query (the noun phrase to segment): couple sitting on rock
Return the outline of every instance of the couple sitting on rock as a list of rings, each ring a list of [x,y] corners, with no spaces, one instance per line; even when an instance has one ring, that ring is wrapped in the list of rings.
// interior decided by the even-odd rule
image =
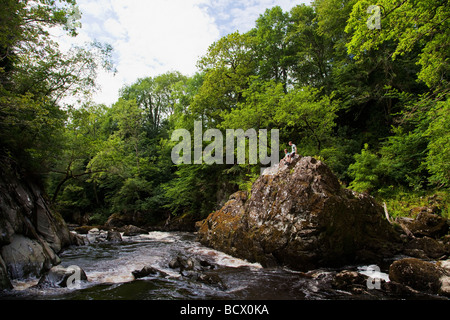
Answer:
[[[292,151],[289,153],[288,154],[287,149],[284,150],[285,154],[285,157],[282,159],[282,163],[289,165],[295,157],[296,154],[298,154],[296,145],[291,141],[290,140],[289,144],[292,148]]]

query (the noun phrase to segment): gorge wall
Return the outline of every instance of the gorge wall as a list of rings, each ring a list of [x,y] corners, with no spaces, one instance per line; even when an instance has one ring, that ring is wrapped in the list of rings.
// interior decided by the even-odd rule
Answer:
[[[22,279],[32,277],[38,277],[44,272],[60,262],[57,254],[65,247],[71,244],[71,235],[62,217],[50,209],[42,188],[30,178],[24,178],[11,163],[3,162],[0,174],[0,290],[12,288],[10,280],[15,279]]]

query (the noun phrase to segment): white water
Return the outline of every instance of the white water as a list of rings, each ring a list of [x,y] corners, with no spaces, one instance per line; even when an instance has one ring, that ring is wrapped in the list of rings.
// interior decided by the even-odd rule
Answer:
[[[168,232],[150,232],[149,234],[132,237],[123,237],[123,241],[118,243],[105,242],[70,248],[60,254],[62,267],[77,265],[85,271],[88,281],[82,282],[80,287],[74,289],[62,288],[32,288],[37,284],[38,278],[14,282],[15,289],[11,294],[14,298],[61,299],[185,299],[241,299],[260,300],[283,299],[338,299],[352,297],[351,293],[333,289],[330,285],[330,281],[335,273],[339,271],[330,269],[312,270],[308,275],[283,268],[262,268],[260,264],[249,262],[206,247],[196,241],[196,235],[192,233]],[[170,269],[169,262],[179,256],[186,258],[193,257],[198,261],[205,261],[214,266],[208,273],[219,277],[226,287],[205,283],[181,274],[179,269]],[[370,277],[389,281],[388,274],[377,271],[376,266],[356,266],[352,268]],[[167,275],[151,275],[135,282],[132,272],[146,266],[155,268]]]

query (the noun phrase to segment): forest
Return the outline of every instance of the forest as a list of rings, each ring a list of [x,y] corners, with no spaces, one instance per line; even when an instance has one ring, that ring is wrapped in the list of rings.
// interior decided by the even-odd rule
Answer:
[[[170,138],[176,129],[194,130],[194,121],[201,121],[204,129],[256,129],[280,129],[280,159],[293,140],[302,156],[312,156],[325,162],[338,177],[343,187],[371,194],[381,202],[385,202],[391,215],[409,215],[412,207],[434,204],[443,216],[450,216],[450,65],[450,11],[446,0],[378,0],[379,26],[374,28],[368,22],[375,13],[367,10],[373,3],[368,0],[314,0],[311,5],[299,5],[286,12],[278,6],[268,9],[254,23],[254,27],[246,33],[234,32],[213,43],[197,64],[198,72],[190,77],[175,71],[139,79],[120,90],[120,99],[110,106],[94,104],[88,94],[96,89],[96,74],[101,68],[114,72],[111,46],[100,43],[74,48],[68,53],[62,53],[47,28],[59,26],[75,37],[80,24],[75,18],[75,0],[48,1],[3,0],[0,6],[0,170],[10,170],[11,163],[21,168],[20,174],[36,180],[44,187],[52,204],[66,219],[75,212],[89,215],[91,224],[103,224],[113,213],[142,214],[149,224],[157,224],[173,216],[189,215],[199,220],[221,207],[231,194],[239,190],[251,190],[252,183],[260,174],[261,164],[173,164],[170,153],[177,143]],[[67,96],[79,98],[72,104],[62,103]]]

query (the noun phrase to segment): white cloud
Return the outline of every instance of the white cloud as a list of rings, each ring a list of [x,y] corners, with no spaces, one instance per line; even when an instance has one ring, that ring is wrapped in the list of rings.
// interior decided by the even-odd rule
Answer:
[[[141,77],[154,76],[168,71],[175,70],[187,75],[195,73],[197,60],[206,53],[209,46],[220,38],[228,33],[236,31],[245,32],[252,28],[256,19],[268,8],[279,5],[286,11],[301,2],[297,0],[251,0],[247,1],[227,0],[77,0],[78,4],[83,14],[82,22],[83,27],[77,40],[60,39],[63,47],[67,47],[72,42],[80,43],[95,40],[111,44],[114,49],[114,58],[118,72],[114,78],[111,74],[100,72],[98,80],[102,88],[101,92],[95,96],[95,102],[110,104],[117,101],[119,89],[134,82]]]
[[[117,101],[117,92],[123,85],[132,83],[140,77],[153,76],[172,70],[176,70],[189,75],[196,71],[195,65],[200,56],[204,54],[211,43],[218,39],[220,33],[213,20],[199,5],[204,2],[200,0],[134,0],[130,1],[116,0],[109,0],[105,8],[110,8],[102,24],[104,30],[91,35],[101,41],[110,38],[110,44],[114,47],[116,64],[118,73],[114,78],[110,75],[103,74],[99,77],[99,81],[102,85],[102,93],[95,99],[109,104]],[[87,26],[86,30],[90,31],[95,29],[96,19],[91,17],[82,23]],[[91,8],[89,3],[84,9],[84,1],[79,3],[83,12]],[[94,17],[98,16],[98,9],[94,7]]]

